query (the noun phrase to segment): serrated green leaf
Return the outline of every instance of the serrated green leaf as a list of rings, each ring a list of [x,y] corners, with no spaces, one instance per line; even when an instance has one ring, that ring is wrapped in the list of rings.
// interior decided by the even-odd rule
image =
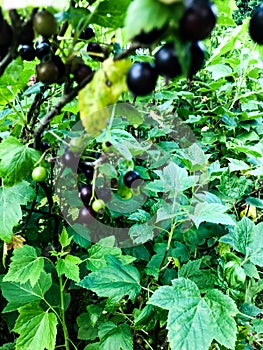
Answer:
[[[127,90],[126,75],[131,64],[132,63],[128,60],[113,61],[112,59],[108,59],[103,62],[102,67],[94,75],[92,81],[83,88],[79,93],[79,104],[80,118],[87,132],[93,136],[97,135],[105,128],[107,120],[111,114],[111,108],[107,107],[116,103],[121,94]]]
[[[57,261],[56,268],[58,275],[58,276],[62,276],[63,274],[68,278],[76,282],[80,282],[79,273],[79,266],[78,266],[82,261],[79,257],[68,254],[65,258],[66,259],[62,259],[62,258]]]
[[[114,256],[121,262],[125,265],[132,263],[135,259],[134,257],[127,255],[123,255],[121,249],[117,247],[115,247],[115,242],[116,242],[114,237],[108,237],[106,242],[104,238],[104,240],[101,240],[96,244],[91,247],[88,251],[89,252],[89,256],[87,259],[86,265],[89,270],[93,271],[93,272],[101,269],[102,268],[107,267],[107,256],[111,255]]]
[[[25,283],[29,280],[33,288],[35,284],[36,284],[40,277],[40,276],[44,269],[44,257],[38,257],[36,251],[34,247],[27,245],[25,245],[22,247],[14,250],[9,269],[3,280],[4,281]]]
[[[39,151],[29,147],[21,144],[15,137],[9,136],[8,138],[3,140],[0,144],[0,177],[3,177],[5,186],[12,186],[20,182],[27,176],[30,174],[35,164],[39,159],[41,155]]]
[[[241,221],[238,222],[234,229],[230,231],[231,232],[219,239],[223,242],[230,244],[236,251],[241,253],[245,255],[247,246],[248,246],[253,242],[254,238],[254,234],[255,224],[249,218],[245,217],[243,217]]]
[[[170,192],[170,198],[174,198],[175,195],[184,191],[191,187],[198,181],[198,177],[196,176],[188,176],[186,169],[180,167],[176,164],[172,162],[171,162],[166,166],[164,167],[162,171],[160,170],[155,170],[156,174],[160,177],[160,180],[156,180],[153,182],[157,181],[157,182],[161,181],[162,185],[164,189],[164,192]]]
[[[28,182],[23,181],[23,182],[19,184],[12,187],[7,188],[3,187],[0,188],[0,239],[6,242],[10,242],[13,235],[13,227],[17,225],[22,218],[22,214],[21,205],[25,205],[32,200],[35,194],[34,190]]]
[[[126,295],[128,295],[130,300],[134,300],[140,291],[141,290],[140,281],[140,274],[136,268],[132,266],[128,266],[124,265],[118,260],[112,256],[108,256],[108,266],[90,274],[83,279],[79,284],[80,286],[91,290],[101,297],[109,297],[112,301],[117,303],[120,300]]]
[[[16,342],[16,350],[46,350],[54,350],[55,346],[56,337],[58,320],[55,314],[51,312],[46,312],[36,304],[31,304],[23,307],[19,309],[19,317],[18,317],[14,328],[14,332],[18,333],[19,336]]]
[[[16,311],[20,307],[32,302],[37,301],[43,300],[45,294],[50,288],[52,284],[52,279],[51,275],[44,272],[42,272],[39,279],[33,288],[29,282],[24,284],[11,282],[1,282],[1,289],[3,296],[7,299],[8,303],[6,307],[4,308],[3,312],[7,312]]]
[[[243,161],[231,158],[226,158],[228,159],[230,163],[228,165],[230,169],[230,172],[237,171],[246,170],[250,168],[250,166]]]
[[[101,350],[133,350],[133,342],[132,335],[130,327],[126,324],[121,324],[117,326],[117,325],[111,322],[107,322],[105,323],[100,325],[99,330],[100,346]]]
[[[224,213],[229,209],[225,206],[217,203],[209,203],[203,202],[205,203],[198,203],[195,207],[194,214],[190,214],[189,216],[193,221],[197,228],[199,227],[202,222],[209,222],[218,224],[231,225],[235,225],[235,223],[231,217],[227,214]]]
[[[72,235],[70,238],[65,227],[64,226],[61,234],[60,236],[59,234],[59,241],[62,247],[63,248],[64,248],[70,245],[71,242],[73,238]]]
[[[198,288],[195,283],[190,280],[183,278],[179,278],[172,281],[172,286],[162,286],[155,292],[148,302],[150,304],[169,310],[167,327],[168,329],[168,338],[172,348],[177,349],[194,349],[207,350],[214,339],[223,345],[234,350],[237,330],[234,318],[238,310],[232,299],[217,290],[211,290],[202,298]]]
[[[147,223],[143,223],[145,224],[136,224],[131,227],[129,231],[129,234],[134,244],[142,244],[153,239],[154,237],[154,226],[151,225]]]

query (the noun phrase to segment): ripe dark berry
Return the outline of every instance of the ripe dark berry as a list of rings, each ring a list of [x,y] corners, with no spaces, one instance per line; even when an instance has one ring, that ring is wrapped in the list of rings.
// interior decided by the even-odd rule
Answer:
[[[124,185],[130,188],[134,188],[138,187],[139,183],[141,182],[141,178],[138,172],[137,172],[133,170],[131,171],[129,171],[125,174],[123,179]]]
[[[89,26],[87,28],[82,31],[79,37],[81,39],[85,40],[89,40],[94,37],[95,37],[95,33],[93,29]]]
[[[58,66],[54,62],[50,60],[51,61],[46,61],[42,62],[36,66],[37,76],[37,77],[40,82],[48,84],[57,83],[59,79],[60,73]]]
[[[51,45],[49,41],[48,40],[45,40],[37,42],[35,46],[37,58],[40,60],[41,60],[47,55],[51,53]]]
[[[57,22],[53,14],[50,12],[46,10],[42,10],[42,11],[36,13],[33,18],[33,26],[36,32],[46,38],[48,38],[57,33]]]
[[[96,60],[102,62],[107,58],[109,57],[109,51],[107,46],[103,46],[95,42],[90,42],[87,47],[87,51],[90,57],[94,60]]]
[[[186,8],[182,17],[180,21],[179,30],[180,28],[180,33],[183,39],[191,41],[195,41],[202,40],[208,37],[211,33],[216,23],[216,15],[214,6],[210,2],[206,0],[192,0]]]
[[[65,167],[68,167],[72,169],[73,170],[77,169],[77,166],[79,162],[79,156],[71,151],[70,149],[67,149],[64,153],[62,157],[62,162]]]
[[[87,180],[91,181],[93,178],[94,172],[94,168],[92,166],[88,165],[86,165],[83,169],[83,173]]]
[[[92,69],[87,65],[83,64],[79,64],[77,68],[75,69],[74,74],[74,78],[77,83],[79,83],[84,80],[87,76],[90,76],[90,81],[92,78]]]
[[[250,20],[249,27],[249,32],[252,39],[255,42],[262,45],[263,43],[263,4],[262,4],[256,8]]]
[[[159,75],[165,76],[169,78],[173,78],[181,74],[181,67],[178,60],[175,50],[174,45],[175,44],[171,42],[162,46],[159,50],[155,55],[155,62],[156,70]]]
[[[91,223],[94,218],[95,214],[96,215],[92,208],[92,207],[88,206],[90,207],[83,207],[80,209],[77,221],[81,224],[85,224],[87,225]]]
[[[36,52],[34,48],[32,46],[28,45],[22,45],[19,51],[19,53],[22,59],[28,61],[32,61],[34,60],[36,56]]]
[[[40,145],[40,148],[42,152],[44,152],[48,150],[49,149],[51,149],[51,145],[47,142],[46,141],[42,141]]]
[[[191,44],[190,52],[191,56],[189,72],[188,77],[191,79],[202,67],[204,63],[205,57],[205,53],[204,46],[199,42],[195,42]]]
[[[146,33],[143,29],[140,34],[136,35],[133,39],[134,42],[137,42],[144,45],[150,45],[159,40],[162,35],[164,31],[163,27],[162,29],[153,28],[150,32],[148,32]]]
[[[84,186],[80,189],[79,196],[82,201],[85,205],[88,205],[90,200],[92,196],[92,185],[88,184]]]
[[[127,84],[130,91],[136,96],[144,96],[152,92],[155,88],[158,76],[156,71],[155,69],[150,63],[146,62],[137,62],[132,65],[128,72],[127,77]]]

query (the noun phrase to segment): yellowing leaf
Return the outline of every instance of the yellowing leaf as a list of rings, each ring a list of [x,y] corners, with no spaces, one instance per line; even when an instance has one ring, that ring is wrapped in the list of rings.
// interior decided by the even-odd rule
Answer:
[[[98,135],[104,128],[110,115],[110,106],[116,103],[123,92],[127,91],[126,75],[132,63],[128,60],[113,61],[111,58],[103,62],[102,68],[95,73],[92,81],[79,92],[79,104],[80,118],[87,132],[93,136]]]

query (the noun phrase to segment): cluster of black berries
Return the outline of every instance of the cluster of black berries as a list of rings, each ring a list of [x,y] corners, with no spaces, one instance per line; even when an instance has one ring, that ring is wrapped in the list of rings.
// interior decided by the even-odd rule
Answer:
[[[190,57],[190,61],[188,73],[188,77],[192,78],[195,73],[202,67],[204,61],[205,55],[203,47],[200,41],[208,37],[211,33],[216,23],[216,15],[214,5],[206,0],[192,0],[185,9],[179,24],[179,30],[181,39],[186,42],[190,42],[190,48],[189,53]],[[173,42],[167,42],[158,50],[154,56],[154,65],[147,62],[135,62],[130,69],[127,75],[127,84],[130,91],[136,96],[143,96],[152,92],[156,85],[158,74],[169,79],[174,78],[182,74],[182,69]],[[164,29],[159,30],[155,29],[149,33],[142,33],[134,38],[134,40],[143,44],[149,44],[156,41],[156,39],[163,34]]]
[[[112,191],[109,185],[102,186],[98,187],[94,187],[94,166],[89,164],[88,164],[79,157],[79,154],[73,152],[69,149],[67,149],[62,156],[62,162],[64,166],[70,168],[74,171],[76,171],[80,174],[84,175],[85,180],[83,185],[83,180],[79,190],[79,196],[83,204],[82,208],[80,208],[78,217],[77,222],[83,224],[89,225],[97,214],[97,213],[101,214],[104,210],[107,202],[111,200],[112,195]],[[134,170],[130,170],[125,173],[123,179],[124,186],[129,190],[133,189],[138,187],[138,183],[141,179],[139,173]]]

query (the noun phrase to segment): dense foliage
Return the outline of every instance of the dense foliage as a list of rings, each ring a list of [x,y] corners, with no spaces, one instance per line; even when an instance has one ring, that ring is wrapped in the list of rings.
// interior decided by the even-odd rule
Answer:
[[[213,4],[206,0],[181,1],[151,0],[54,1],[48,9],[41,0],[29,1],[3,3],[0,22],[0,246],[2,253],[0,269],[0,350],[52,350],[56,348],[86,350],[194,350],[237,349],[258,350],[263,348],[263,246],[262,235],[263,200],[262,196],[263,160],[263,74],[261,16],[262,7],[257,9],[255,19],[246,18],[248,7],[242,10],[242,25],[235,24],[233,13],[242,2],[215,0]]]
[[[253,11],[261,2],[260,0],[236,0],[236,4],[237,8],[238,9],[233,12],[233,17],[235,21],[238,25],[242,24],[243,20],[246,18],[251,16],[251,14]]]

